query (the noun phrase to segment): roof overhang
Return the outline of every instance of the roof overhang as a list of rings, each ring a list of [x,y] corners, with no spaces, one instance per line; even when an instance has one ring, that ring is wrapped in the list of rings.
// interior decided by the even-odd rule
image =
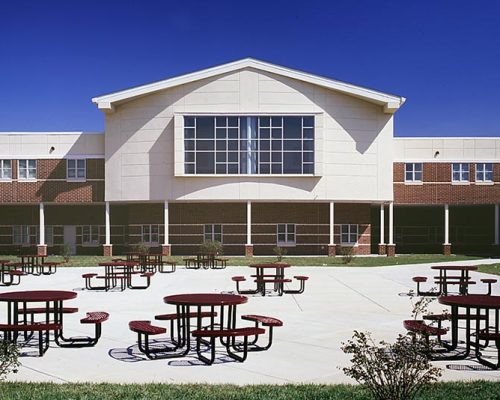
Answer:
[[[248,68],[252,68],[258,70],[287,77],[309,83],[329,89],[367,101],[382,106],[384,113],[391,114],[395,113],[404,103],[406,99],[400,96],[385,93],[371,89],[328,78],[323,77],[250,58],[240,60],[168,79],[96,97],[92,98],[92,102],[96,104],[100,110],[109,113],[113,112],[116,105],[159,91],[196,81]]]

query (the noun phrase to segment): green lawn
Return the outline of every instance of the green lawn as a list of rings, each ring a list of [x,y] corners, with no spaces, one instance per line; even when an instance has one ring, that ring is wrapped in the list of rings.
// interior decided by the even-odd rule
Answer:
[[[498,275],[500,275],[500,263],[498,264],[483,265],[479,266],[479,267],[478,271],[481,272]]]
[[[399,255],[395,257],[354,257],[348,266],[361,266],[365,267],[408,264],[427,263],[432,263],[448,261],[464,261],[476,259],[480,257],[465,256],[459,255],[447,256],[435,254],[417,254],[413,255]],[[289,263],[294,266],[345,266],[341,256],[335,257],[316,257],[286,257],[282,260]],[[83,267],[96,266],[101,262],[110,261],[112,257],[96,256],[72,256],[67,264],[63,265],[70,267]],[[229,257],[228,265],[235,266],[247,266],[254,263],[276,262],[276,257]],[[62,256],[48,256],[47,261],[63,261]],[[182,256],[174,256],[169,259],[178,261],[178,265],[183,265]],[[0,258],[4,258],[14,260],[18,258],[14,255],[2,255]],[[120,257],[119,255],[114,257]]]
[[[367,400],[372,398],[361,386],[345,385],[285,385],[281,386],[271,385],[238,386],[232,385],[182,385],[156,384],[134,385],[100,384],[61,384],[21,383],[0,383],[0,399],[47,400],[113,400],[168,399],[231,400],[236,399],[263,400],[267,399],[278,400],[292,399],[297,400],[342,400],[346,399],[355,400]],[[460,400],[464,399],[485,400],[500,399],[500,382],[475,381],[473,382],[462,382],[440,383],[432,385],[429,389],[417,396],[418,400]]]

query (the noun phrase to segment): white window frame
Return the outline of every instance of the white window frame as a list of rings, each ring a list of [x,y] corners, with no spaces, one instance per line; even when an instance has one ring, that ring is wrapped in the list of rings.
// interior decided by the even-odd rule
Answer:
[[[12,242],[14,245],[25,246],[29,246],[36,245],[38,240],[38,226],[34,225],[14,225],[12,228]]]
[[[35,159],[22,159],[18,160],[18,180],[21,181],[36,181],[37,179],[37,160]],[[24,177],[21,176],[21,166],[20,166],[22,161],[26,161],[26,168],[22,169],[26,171],[26,176]],[[35,174],[34,173],[35,177],[29,177],[29,172],[30,170],[34,170]],[[34,162],[34,167],[29,167],[30,161]]]
[[[476,163],[475,166],[475,181],[478,183],[493,183],[493,163]],[[487,174],[491,174],[491,179],[486,178]],[[482,171],[479,171],[479,166],[482,166]],[[482,179],[480,178],[480,174],[482,174]],[[485,168],[489,165],[489,169]]]
[[[89,247],[95,247],[100,245],[100,229],[99,225],[83,225],[85,226],[81,226],[81,238],[82,246]],[[85,236],[89,236],[89,240],[85,240]],[[88,230],[88,234],[84,233],[87,228]]]
[[[341,225],[340,236],[340,241],[342,245],[353,246],[354,246],[358,245],[359,237],[359,224],[343,224]],[[344,240],[345,236],[345,235],[347,235],[348,242]],[[355,236],[355,240],[352,240],[354,236]],[[343,231],[346,230],[346,232]]]
[[[405,183],[423,183],[423,163],[405,163]],[[410,179],[408,179],[408,174],[412,174],[411,175]],[[418,173],[420,175],[420,179],[417,178]],[[411,169],[409,168],[411,165]]]
[[[217,241],[221,243],[222,245],[223,241],[223,225],[221,224],[204,224],[204,241]]]
[[[10,159],[1,159],[0,162],[0,180],[4,181],[8,181],[12,180],[12,160]],[[10,165],[8,168],[5,164],[8,162]],[[9,171],[8,175],[5,171]]]
[[[459,184],[466,184],[470,183],[470,164],[468,163],[452,163],[451,168],[451,177],[452,183]],[[455,173],[459,173],[459,179],[455,179],[455,176],[454,178]],[[455,171],[455,167],[458,166],[457,171]],[[465,179],[465,175],[467,175],[467,179]]]
[[[74,158],[70,159],[66,159],[66,180],[69,181],[86,181],[86,159],[78,158]],[[70,170],[74,170],[74,177],[70,177]],[[83,176],[78,176],[78,173],[83,171]],[[79,165],[77,165],[83,162],[83,166]],[[74,162],[74,166],[72,165],[69,164],[73,164]]]
[[[141,243],[151,246],[155,246],[159,245],[160,239],[160,231],[159,224],[143,224],[145,225],[141,225]],[[156,240],[154,240],[154,236],[156,236]]]
[[[296,246],[296,224],[281,223],[276,225],[276,240],[277,246],[282,247],[292,247]],[[284,240],[280,239],[280,236],[284,236]],[[293,239],[289,239],[290,235],[293,235]]]

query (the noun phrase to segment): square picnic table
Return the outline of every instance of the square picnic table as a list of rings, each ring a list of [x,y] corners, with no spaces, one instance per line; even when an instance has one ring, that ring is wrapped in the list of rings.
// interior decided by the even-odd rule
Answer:
[[[446,266],[431,266],[431,269],[435,270],[439,270],[439,275],[436,279],[436,283],[438,283],[439,287],[439,293],[446,296],[448,293],[448,285],[459,285],[459,293],[463,295],[468,293],[468,286],[476,282],[471,281],[470,272],[478,269],[478,266],[456,266],[448,265]],[[449,276],[447,272],[458,272],[461,274],[457,276]]]

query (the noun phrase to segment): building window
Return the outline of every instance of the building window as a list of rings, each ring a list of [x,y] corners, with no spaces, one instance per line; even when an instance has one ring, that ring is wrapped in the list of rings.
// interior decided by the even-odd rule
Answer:
[[[0,179],[7,180],[8,180],[12,179],[12,160],[0,160]]]
[[[493,182],[493,167],[492,163],[477,163],[476,166],[476,181],[479,182]]]
[[[13,226],[13,230],[12,232],[13,236],[12,241],[14,245],[19,245],[23,246],[36,245],[38,237],[38,226],[22,225]]]
[[[207,224],[205,225],[204,226],[204,241],[217,241],[221,243],[222,243],[223,232],[222,225],[218,224]]]
[[[85,180],[86,178],[86,160],[84,159],[68,159],[67,162],[67,179],[70,180]]]
[[[295,246],[296,242],[295,228],[295,224],[277,224],[277,246]]]
[[[18,169],[18,178],[21,180],[32,180],[36,179],[37,175],[37,164],[36,160],[28,159],[30,160],[19,160],[18,163],[19,168]]]
[[[346,244],[353,245],[357,243],[358,239],[358,225],[356,224],[345,224],[341,225],[341,242],[342,244]]]
[[[452,182],[469,182],[469,164],[467,163],[453,163],[452,166]]]
[[[83,226],[82,229],[82,245],[89,246],[97,246],[100,244],[99,235],[99,226],[95,225],[91,225],[87,226]]]
[[[422,163],[406,163],[405,166],[405,182],[422,182]]]
[[[142,243],[150,245],[158,245],[159,241],[159,225],[142,225],[142,233],[141,237],[142,239]]]
[[[295,174],[314,174],[314,116],[184,116],[184,156],[186,174],[276,174],[280,175]]]

